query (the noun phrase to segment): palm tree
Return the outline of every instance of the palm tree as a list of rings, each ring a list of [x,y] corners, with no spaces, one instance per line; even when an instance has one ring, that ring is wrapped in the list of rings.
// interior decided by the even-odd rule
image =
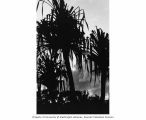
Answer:
[[[96,26],[96,32],[95,30],[91,32],[93,33],[90,34],[91,41],[94,43],[92,44],[93,50],[91,51],[96,51],[97,54],[95,55],[96,54],[91,54],[95,56],[91,58],[93,59],[91,60],[93,60],[95,64],[94,63],[95,67],[95,71],[96,75],[97,73],[99,74],[99,72],[96,72],[98,71],[96,70],[100,71],[101,75],[101,100],[105,100],[105,88],[106,80],[110,78],[108,78],[109,76],[108,77],[109,73],[109,34],[102,31],[104,30],[100,29],[99,30]]]
[[[86,23],[87,27],[88,27],[87,23],[85,19],[85,15],[84,10],[79,8],[80,7],[75,8],[73,7],[69,8],[67,4],[63,1],[65,0],[52,0],[52,2],[51,2],[48,0],[39,0],[38,4],[38,6],[40,2],[49,4],[52,8],[51,9],[51,13],[49,14],[43,19],[39,22],[37,22],[37,30],[38,34],[37,35],[39,50],[38,55],[42,54],[44,51],[48,50],[51,56],[53,56],[53,58],[57,60],[57,53],[60,52],[62,53],[64,64],[66,65],[67,73],[69,80],[69,86],[71,91],[75,91],[74,83],[70,63],[70,58],[72,61],[73,57],[73,53],[75,55],[77,62],[76,62],[79,69],[81,70],[82,68],[82,58],[83,60],[82,52],[83,50],[81,49],[83,41],[85,41],[84,32],[84,23]],[[43,5],[42,7],[42,14],[43,12]]]

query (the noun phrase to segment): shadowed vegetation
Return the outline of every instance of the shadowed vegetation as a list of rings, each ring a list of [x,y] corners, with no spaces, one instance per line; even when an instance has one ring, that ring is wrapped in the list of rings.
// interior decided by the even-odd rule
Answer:
[[[51,8],[51,13],[48,14],[39,21],[37,21],[37,87],[37,113],[59,113],[60,110],[65,110],[64,114],[68,111],[70,113],[90,113],[89,111],[94,107],[95,109],[95,103],[98,107],[97,111],[93,109],[92,113],[109,113],[108,103],[105,99],[105,86],[106,82],[109,78],[109,35],[96,27],[96,30],[92,30],[92,31],[89,37],[85,37],[84,27],[89,28],[85,18],[85,14],[84,10],[79,7],[75,8],[73,6],[69,7],[63,0],[51,0],[53,1],[45,0],[39,0],[37,6],[37,10],[40,5],[42,6],[42,17],[44,12],[43,4],[48,4]],[[93,80],[92,75],[94,72],[95,76],[94,82],[96,82],[97,78],[96,76],[101,76],[101,97],[97,96],[93,97],[89,97],[88,94],[82,94],[82,92],[76,91],[73,78],[71,67],[71,60],[73,63],[74,55],[76,59],[76,65],[79,71],[83,73],[83,64],[90,75],[90,82]],[[70,109],[76,104],[76,108],[79,104],[83,110],[85,104],[89,105],[91,109],[88,111],[82,111],[74,112]],[[42,90],[42,85],[46,87],[46,90]],[[66,108],[69,104],[71,108]],[[53,108],[54,110],[49,110]],[[56,107],[56,112],[55,111]]]

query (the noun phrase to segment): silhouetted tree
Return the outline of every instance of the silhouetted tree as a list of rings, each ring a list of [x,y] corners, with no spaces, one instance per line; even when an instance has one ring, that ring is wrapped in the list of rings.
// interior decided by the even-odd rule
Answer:
[[[73,53],[76,57],[77,63],[79,69],[82,69],[82,52],[81,48],[82,42],[83,41],[85,40],[84,33],[84,22],[85,22],[87,26],[88,28],[88,26],[85,19],[85,15],[84,10],[80,9],[79,7],[75,8],[73,7],[69,8],[65,2],[63,1],[65,0],[52,0],[52,2],[51,2],[48,0],[43,0],[45,1],[39,0],[38,4],[38,6],[40,2],[49,4],[52,8],[51,9],[51,13],[49,14],[43,19],[39,22],[37,22],[38,26],[37,27],[38,37],[37,37],[39,42],[41,42],[37,44],[40,45],[42,48],[41,52],[42,51],[46,50],[46,49],[50,51],[50,54],[52,54],[52,56],[58,53],[58,51],[60,51],[63,57],[64,62],[66,66],[68,78],[69,78],[69,83],[70,89],[71,91],[75,91],[75,90],[72,73],[70,65],[70,58],[72,61],[73,57]],[[42,7],[42,14],[43,12],[43,5]],[[57,60],[57,57],[53,58],[55,59],[56,58]]]
[[[64,113],[62,110],[68,111],[66,112],[69,113],[75,111],[72,109],[76,104],[78,108],[75,108],[75,110],[79,111],[74,113],[79,113],[83,112],[91,113],[91,110],[98,108],[95,113],[107,113],[108,109],[108,105],[105,101],[105,88],[106,80],[108,80],[109,70],[109,35],[96,27],[96,30],[92,31],[89,37],[84,38],[84,22],[88,29],[88,25],[86,21],[85,16],[84,10],[79,8],[70,7],[62,0],[39,0],[37,7],[38,8],[40,3],[42,3],[42,17],[43,15],[43,5],[44,3],[48,4],[51,8],[51,12],[44,17],[39,21],[37,21],[37,75],[38,95],[38,99],[42,98],[42,102],[38,102],[37,112],[40,113],[50,113],[48,112]],[[85,65],[85,70],[87,70],[90,76],[90,81],[91,83],[93,72],[95,76],[94,82],[96,82],[96,76],[101,75],[101,101],[99,101],[99,96],[95,96],[90,97],[88,91],[75,91],[75,88],[70,63],[70,59],[72,62],[75,55],[76,61],[76,65],[81,72],[84,69],[83,64]],[[41,86],[42,84],[46,86],[47,90],[41,92]],[[65,91],[68,84],[70,91]],[[88,104],[89,109],[84,109]],[[103,103],[101,105],[98,103]],[[38,108],[44,108],[42,109]]]
[[[93,49],[94,52],[95,50],[97,54],[92,57],[92,59],[94,62],[95,69],[95,73],[97,74],[97,70],[99,70],[101,74],[101,100],[105,100],[105,88],[106,80],[107,80],[109,76],[108,77],[109,73],[109,34],[102,31],[102,29],[98,29],[97,26],[95,31],[92,31],[91,35],[90,33],[90,37],[93,43],[92,45]]]

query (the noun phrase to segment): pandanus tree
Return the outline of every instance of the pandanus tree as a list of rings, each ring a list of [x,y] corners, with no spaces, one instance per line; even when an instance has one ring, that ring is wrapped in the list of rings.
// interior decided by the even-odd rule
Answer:
[[[104,30],[100,29],[97,28],[97,26],[95,31],[94,29],[90,35],[90,38],[92,42],[90,43],[94,43],[92,45],[92,51],[90,52],[95,51],[96,55],[95,54],[90,55],[92,56],[91,59],[94,61],[94,66],[96,75],[97,73],[99,74],[100,72],[101,76],[101,100],[105,100],[105,90],[106,80],[110,79],[108,78],[109,72],[109,34],[102,31]],[[95,56],[93,56],[91,55],[93,55]]]
[[[84,31],[84,23],[88,26],[86,21],[85,16],[84,10],[79,8],[79,7],[76,8],[72,7],[68,8],[70,7],[63,1],[65,0],[52,0],[52,2],[48,0],[39,0],[37,8],[42,1],[42,5],[45,3],[51,6],[51,13],[47,14],[42,20],[37,22],[37,29],[38,51],[38,55],[40,55],[45,51],[47,50],[51,56],[53,56],[54,59],[57,59],[57,55],[59,51],[62,54],[64,63],[66,67],[67,71],[67,75],[69,79],[69,83],[70,91],[75,91],[74,80],[73,82],[73,77],[70,64],[70,60],[73,60],[73,54],[75,55],[77,63],[78,68],[81,70],[82,68],[82,58],[83,60],[82,53],[82,44],[84,40],[85,42]],[[42,7],[42,14],[43,12],[43,5]]]

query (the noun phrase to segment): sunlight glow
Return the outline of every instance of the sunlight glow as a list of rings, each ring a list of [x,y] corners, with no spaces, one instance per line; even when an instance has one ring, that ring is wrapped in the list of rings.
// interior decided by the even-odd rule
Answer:
[[[93,89],[88,89],[89,96],[93,96],[94,94],[93,93]]]
[[[74,71],[78,70],[76,68],[76,58],[74,54],[73,55],[73,60],[70,59],[71,70]]]

